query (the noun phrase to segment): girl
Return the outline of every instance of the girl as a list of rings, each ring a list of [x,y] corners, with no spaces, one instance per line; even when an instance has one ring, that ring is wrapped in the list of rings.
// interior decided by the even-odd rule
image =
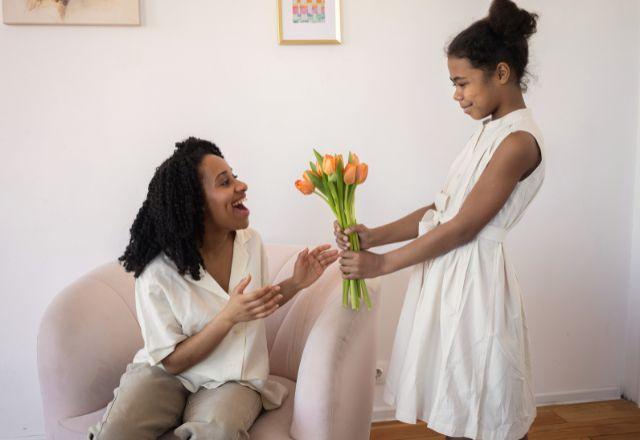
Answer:
[[[544,175],[543,139],[523,98],[525,72],[528,60],[528,39],[536,30],[537,16],[519,8],[510,0],[494,0],[487,17],[474,23],[455,37],[447,48],[448,67],[455,90],[453,97],[468,116],[483,122],[451,167],[442,191],[436,195],[434,203],[392,223],[373,229],[358,225],[343,232],[359,234],[363,249],[413,239],[405,246],[385,254],[349,251],[346,235],[336,226],[337,242],[344,251],[339,259],[345,279],[371,278],[416,265],[406,293],[392,352],[384,400],[396,406],[396,418],[407,423],[423,420],[434,430],[451,437],[491,440],[512,440],[524,438],[536,415],[532,386],[527,330],[521,292],[514,272],[506,258],[502,243],[508,232],[520,219],[542,184]]]
[[[329,251],[329,245],[320,246],[311,251],[304,250],[298,256],[292,277],[275,286],[269,285],[265,253],[259,234],[249,228],[249,211],[245,205],[247,185],[235,176],[218,148],[211,142],[190,138],[177,144],[175,152],[156,171],[150,183],[147,196],[132,226],[130,242],[121,260],[127,271],[134,272],[136,307],[145,345],[127,368],[101,422],[90,430],[89,439],[155,439],[177,426],[173,434],[182,439],[249,439],[247,432],[262,409],[272,409],[281,405],[287,390],[281,384],[269,380],[267,344],[263,320],[302,289],[312,284],[337,257],[337,251]]]

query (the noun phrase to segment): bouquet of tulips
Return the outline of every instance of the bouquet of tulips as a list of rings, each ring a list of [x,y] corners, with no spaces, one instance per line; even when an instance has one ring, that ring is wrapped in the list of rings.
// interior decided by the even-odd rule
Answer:
[[[356,224],[355,211],[355,189],[366,180],[368,172],[368,165],[360,162],[356,154],[349,153],[348,162],[345,166],[341,155],[322,155],[315,150],[313,151],[318,162],[310,162],[310,169],[305,171],[302,179],[295,182],[295,187],[305,195],[316,194],[328,204],[335,216],[340,226],[344,230]],[[348,307],[350,302],[352,310],[360,310],[361,299],[366,305],[371,310],[371,302],[364,280],[343,280],[343,306]],[[357,233],[351,233],[349,237],[352,250],[359,251],[360,245]]]

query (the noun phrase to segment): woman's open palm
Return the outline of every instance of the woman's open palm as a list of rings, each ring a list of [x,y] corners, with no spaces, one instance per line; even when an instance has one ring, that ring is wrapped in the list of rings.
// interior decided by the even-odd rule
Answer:
[[[310,251],[305,249],[299,253],[294,268],[294,272],[292,278],[294,282],[300,289],[304,289],[314,283],[324,272],[326,268],[338,259],[338,250],[330,250],[330,244],[326,244],[317,247]]]

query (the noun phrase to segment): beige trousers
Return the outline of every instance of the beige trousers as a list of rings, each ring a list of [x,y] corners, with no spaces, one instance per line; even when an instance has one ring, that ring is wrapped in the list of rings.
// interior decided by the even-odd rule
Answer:
[[[182,440],[241,440],[250,439],[247,432],[261,411],[262,406],[261,397],[256,391],[234,382],[229,382],[215,389],[200,389],[194,393],[190,393],[175,376],[156,366],[140,363],[128,365],[127,370],[121,378],[119,387],[114,391],[114,399],[108,406],[101,422],[90,428],[88,438],[98,440],[122,440],[127,439],[154,440],[166,433],[172,431],[174,436]]]

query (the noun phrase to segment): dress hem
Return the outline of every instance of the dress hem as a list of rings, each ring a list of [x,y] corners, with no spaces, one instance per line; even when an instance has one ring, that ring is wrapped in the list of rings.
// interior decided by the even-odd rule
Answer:
[[[484,431],[472,433],[456,427],[452,425],[431,420],[427,417],[419,417],[396,411],[395,415],[397,420],[404,423],[415,424],[419,421],[426,423],[428,428],[440,434],[450,437],[464,437],[476,440],[520,440],[529,432],[530,428],[534,421],[536,416],[534,415],[525,421],[518,424],[522,427],[517,430],[517,434],[513,437],[505,438],[503,434],[499,431]]]

